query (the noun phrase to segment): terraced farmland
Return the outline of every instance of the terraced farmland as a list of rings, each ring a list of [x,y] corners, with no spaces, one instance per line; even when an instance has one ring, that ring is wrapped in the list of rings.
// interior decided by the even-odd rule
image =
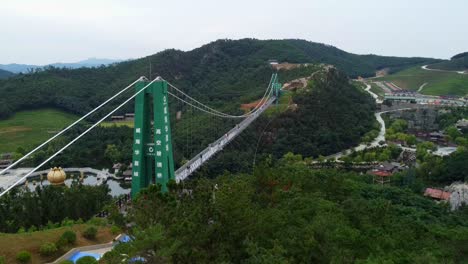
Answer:
[[[427,83],[420,92],[421,94],[436,95],[453,95],[464,96],[468,94],[468,74],[461,74],[453,72],[446,72],[430,71],[422,69],[419,67],[415,67],[394,74],[373,79],[373,81],[386,81],[391,82],[404,89],[416,91],[423,85]]]

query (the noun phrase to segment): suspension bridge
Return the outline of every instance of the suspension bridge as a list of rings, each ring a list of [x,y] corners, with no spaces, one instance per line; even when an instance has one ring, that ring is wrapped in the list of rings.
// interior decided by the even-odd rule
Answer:
[[[23,175],[16,181],[8,186],[1,186],[5,189],[0,193],[1,197],[15,187],[21,184],[29,177],[36,175],[38,170],[46,165],[57,156],[79,140],[120,109],[133,100],[135,101],[135,109],[132,157],[132,196],[136,195],[140,190],[152,184],[160,184],[163,191],[167,191],[167,183],[172,180],[178,183],[185,180],[238,136],[248,127],[267,109],[275,102],[277,102],[281,92],[281,85],[278,81],[278,73],[273,73],[263,95],[256,103],[254,107],[242,114],[238,115],[231,114],[217,110],[201,102],[161,77],[149,80],[145,77],[139,78],[112,96],[104,102],[20,158],[4,169],[0,171],[0,176],[5,175],[10,170],[31,156],[52,141],[60,136],[121,95],[134,88],[133,94],[104,116],[66,144],[52,155]],[[221,119],[237,120],[234,126],[193,156],[191,152],[192,158],[175,171],[169,102],[176,102],[190,108],[193,114],[193,109],[214,117]]]

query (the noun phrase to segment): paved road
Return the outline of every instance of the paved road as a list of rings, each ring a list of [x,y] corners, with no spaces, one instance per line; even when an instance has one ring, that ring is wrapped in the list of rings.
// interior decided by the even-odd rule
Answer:
[[[380,146],[379,142],[384,141],[385,141],[385,137],[386,131],[385,123],[381,115],[385,113],[397,111],[401,111],[413,109],[411,108],[402,108],[404,109],[399,109],[379,112],[375,113],[375,117],[376,119],[380,124],[380,130],[378,135],[373,141],[368,144],[364,144],[364,143],[361,144],[356,147],[345,150],[326,157],[328,159],[338,159],[350,153],[352,150],[357,151],[361,151],[365,149]],[[371,94],[371,96],[375,99],[378,104],[379,100],[377,95],[371,91],[370,90],[370,85],[366,83],[366,91]]]
[[[378,103],[382,103],[382,100],[377,99],[379,98],[377,94],[376,94],[369,89],[371,89],[371,85],[370,85],[366,83],[365,82],[366,86],[365,91],[366,91],[373,97],[377,104]]]
[[[326,159],[338,159],[342,157],[347,155],[353,151],[361,151],[368,148],[372,148],[378,146],[380,141],[385,141],[385,134],[386,132],[385,123],[381,116],[381,114],[386,112],[379,112],[374,114],[376,119],[380,124],[381,125],[380,130],[378,135],[371,143],[367,144],[362,143],[356,147],[348,149],[345,150],[326,157]]]
[[[446,72],[452,72],[460,74],[468,74],[468,72],[466,71],[451,71],[447,70],[433,69],[427,68],[428,65],[425,65],[421,67],[422,69],[430,71]]]

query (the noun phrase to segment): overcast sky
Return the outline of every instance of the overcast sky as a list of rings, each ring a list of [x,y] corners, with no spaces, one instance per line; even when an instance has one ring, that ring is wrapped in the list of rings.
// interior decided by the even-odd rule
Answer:
[[[186,0],[127,0],[0,0],[0,64],[11,63],[44,64],[59,62],[72,62],[92,57],[121,59],[142,57],[169,48],[189,50],[220,38],[238,39],[248,37],[263,39],[297,38],[329,44],[353,53],[404,56],[421,56],[441,58],[448,58],[459,52],[468,51],[468,0],[267,0]]]

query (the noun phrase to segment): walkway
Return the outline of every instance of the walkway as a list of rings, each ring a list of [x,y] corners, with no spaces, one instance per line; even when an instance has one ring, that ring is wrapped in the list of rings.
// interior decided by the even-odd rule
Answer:
[[[108,252],[112,250],[116,243],[116,242],[112,241],[108,243],[79,247],[78,248],[74,248],[70,250],[59,258],[53,262],[50,263],[53,264],[60,263],[62,262],[70,259],[73,255],[78,253],[80,252],[84,255],[82,256],[91,255],[99,255],[101,256]],[[119,235],[113,240],[117,241],[123,235]]]
[[[266,110],[276,99],[276,97],[272,97],[264,104],[253,114],[249,116],[241,122],[220,138],[211,144],[201,152],[185,164],[178,169],[175,173],[176,181],[179,182],[184,180],[200,167],[208,160],[212,157],[218,152],[222,150],[230,142],[244,130]]]

